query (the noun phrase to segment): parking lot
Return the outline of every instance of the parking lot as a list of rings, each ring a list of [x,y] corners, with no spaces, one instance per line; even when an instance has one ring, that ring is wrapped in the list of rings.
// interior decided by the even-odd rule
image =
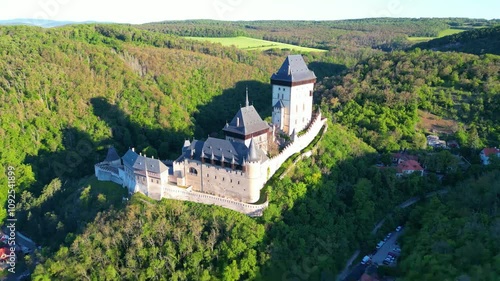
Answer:
[[[399,238],[404,230],[403,230],[399,232],[393,231],[391,236],[384,244],[381,248],[377,250],[377,251],[372,257],[372,263],[376,263],[380,265],[382,265],[384,261],[384,260],[390,252],[393,252],[393,249],[398,246],[397,243],[398,238]]]

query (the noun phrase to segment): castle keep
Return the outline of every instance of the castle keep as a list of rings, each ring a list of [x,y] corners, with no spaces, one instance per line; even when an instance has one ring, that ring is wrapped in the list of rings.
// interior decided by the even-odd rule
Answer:
[[[312,95],[316,76],[308,68],[301,55],[289,55],[278,72],[272,75],[271,82],[273,91],[272,100],[273,111],[271,124],[264,122],[253,106],[249,105],[247,92],[245,106],[240,108],[232,120],[222,128],[226,139],[210,138],[203,140],[185,141],[180,155],[175,161],[165,162],[138,154],[131,148],[121,159],[114,148],[110,148],[104,161],[95,165],[95,173],[98,180],[112,181],[128,188],[130,193],[140,192],[156,199],[167,198],[192,201],[210,204],[215,204],[254,216],[261,215],[267,204],[254,205],[260,198],[260,192],[267,181],[289,157],[307,147],[326,124],[326,119],[322,118],[320,113],[312,114]],[[276,142],[283,134],[290,136],[291,142],[287,143],[277,156],[270,157],[268,151],[269,145]]]

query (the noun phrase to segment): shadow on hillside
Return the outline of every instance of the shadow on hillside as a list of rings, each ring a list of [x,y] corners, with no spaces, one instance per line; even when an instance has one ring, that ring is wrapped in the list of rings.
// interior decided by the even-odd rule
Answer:
[[[448,185],[453,185],[467,177],[472,176],[479,171],[471,168],[466,172],[447,177],[441,182],[433,172],[425,176],[412,175],[400,178],[396,177],[396,169],[392,164],[386,167],[377,167],[383,156],[376,153],[370,153],[336,162],[337,153],[345,150],[354,151],[358,150],[357,144],[337,141],[335,147],[325,148],[333,142],[323,139],[311,158],[300,161],[281,181],[276,175],[267,183],[266,188],[271,187],[270,205],[261,219],[266,225],[266,245],[271,257],[263,267],[261,280],[336,280],[337,275],[344,269],[345,263],[357,249],[361,249],[361,257],[372,252],[375,248],[376,242],[381,239],[396,226],[404,222],[409,210],[395,208],[400,204],[415,196],[421,196],[429,192],[441,189]],[[374,235],[370,234],[377,222],[386,217],[384,225]],[[417,150],[409,152],[413,155],[423,155],[428,150]],[[325,168],[325,163],[335,163],[329,169]],[[335,138],[330,132],[329,138]]]
[[[319,62],[315,61],[317,62],[312,62],[308,64],[308,67],[313,71],[314,71],[319,81],[326,77],[330,77],[342,74],[343,72],[347,70],[347,67],[344,65],[332,63],[323,62]]]
[[[62,147],[53,152],[46,150],[39,150],[36,156],[27,157],[25,163],[31,166],[35,175],[34,183],[29,191],[34,199],[28,212],[18,211],[19,230],[35,240],[39,244],[55,249],[64,244],[69,245],[76,235],[83,232],[87,223],[95,220],[98,212],[111,208],[118,209],[124,206],[121,201],[123,193],[121,189],[113,192],[115,185],[96,183],[90,175],[94,175],[94,165],[105,158],[108,146],[114,146],[119,154],[123,155],[131,147],[135,147],[137,151],[165,159],[175,159],[180,155],[182,144],[189,136],[183,133],[168,129],[151,128],[132,121],[129,115],[103,97],[90,99],[94,115],[107,124],[111,131],[111,138],[100,138],[71,127],[63,129]],[[197,129],[197,137],[204,139],[208,133],[219,132],[245,102],[245,91],[248,86],[250,103],[254,105],[261,114],[270,114],[270,110],[265,110],[271,102],[270,86],[256,81],[244,81],[236,84],[234,88],[226,89],[220,96],[214,97],[210,103],[199,107],[199,113],[195,114],[194,122]],[[86,195],[85,186],[100,186]],[[99,193],[110,198],[98,198]]]
[[[271,115],[272,90],[270,85],[254,80],[236,82],[235,87],[224,90],[222,94],[214,97],[210,103],[198,107],[198,112],[193,117],[195,121],[195,138],[200,139],[205,139],[209,135],[219,137],[223,137],[222,130],[226,123],[231,121],[234,116],[242,106],[245,106],[245,102],[246,88],[248,87],[249,104],[254,106],[261,117],[263,119]]]

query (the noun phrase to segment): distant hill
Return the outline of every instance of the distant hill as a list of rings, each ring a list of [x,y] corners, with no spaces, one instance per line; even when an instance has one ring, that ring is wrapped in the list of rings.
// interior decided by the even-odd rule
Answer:
[[[476,54],[483,54],[487,53],[500,55],[500,26],[489,28],[481,28],[472,30],[435,39],[427,42],[416,44],[411,48],[429,49],[443,51],[455,51]]]
[[[9,20],[0,20],[0,25],[22,25],[37,26],[47,28],[62,26],[72,24],[76,24],[93,23],[95,22],[88,21],[84,22],[62,21],[49,20],[39,19],[13,19]]]

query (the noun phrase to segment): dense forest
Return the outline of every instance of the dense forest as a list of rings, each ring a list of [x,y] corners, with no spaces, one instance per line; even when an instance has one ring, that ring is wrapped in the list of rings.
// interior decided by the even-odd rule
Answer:
[[[325,79],[318,87],[324,106],[335,108],[334,120],[356,131],[358,136],[380,151],[394,151],[407,148],[421,149],[425,147],[426,141],[423,132],[415,129],[420,120],[419,110],[430,112],[440,117],[458,121],[454,128],[449,128],[463,145],[477,149],[485,145],[497,145],[500,141],[499,115],[497,113],[500,109],[500,57],[492,55],[477,56],[460,53],[440,53],[418,49],[410,52],[396,52],[371,58],[357,65],[344,75]]]
[[[484,54],[488,53],[493,54],[500,55],[500,26],[489,28],[480,28],[440,38],[434,39],[428,42],[416,44],[413,48],[430,49],[444,51],[455,51],[474,54]]]
[[[472,28],[492,23],[488,21],[461,19],[421,20],[380,19],[316,23],[295,21],[296,35],[309,46],[329,48],[339,43],[339,49],[322,54],[309,54],[304,56],[319,78],[315,98],[324,115],[330,119],[327,131],[315,147],[313,155],[293,165],[282,181],[274,178],[264,187],[270,204],[262,217],[254,219],[220,207],[168,200],[156,202],[136,193],[129,202],[121,200],[127,191],[111,183],[97,182],[93,176],[93,164],[103,159],[107,147],[112,144],[123,154],[130,146],[164,160],[178,156],[184,138],[218,136],[223,124],[232,117],[244,100],[245,88],[248,87],[251,101],[264,118],[270,115],[271,92],[269,78],[289,52],[276,50],[264,52],[250,51],[184,39],[176,35],[208,35],[219,30],[234,30],[235,34],[258,37],[274,26],[277,35],[291,41],[287,22],[252,22],[255,26],[246,28],[247,22],[231,23],[201,21],[207,26],[197,34],[181,34],[195,27],[180,22],[145,25],[138,28],[126,25],[81,25],[44,29],[32,27],[0,27],[0,155],[0,168],[16,167],[18,201],[17,212],[20,229],[44,248],[36,254],[40,262],[32,276],[34,280],[128,279],[132,280],[332,280],[345,267],[345,262],[357,249],[370,250],[378,237],[369,234],[376,223],[403,201],[447,186],[460,192],[471,188],[469,211],[458,212],[455,193],[451,192],[449,201],[432,201],[411,213],[408,229],[425,229],[404,238],[404,244],[411,245],[436,233],[425,234],[439,218],[431,213],[435,207],[458,227],[467,220],[480,222],[494,230],[498,222],[487,217],[498,202],[498,189],[486,190],[485,186],[498,185],[497,162],[490,166],[491,173],[484,175],[477,154],[484,145],[498,145],[500,138],[499,116],[499,56],[436,52],[421,49],[384,53],[383,39],[409,36],[435,36],[438,31],[451,27]],[[467,170],[457,168],[456,158],[448,151],[430,153],[425,147],[425,130],[419,126],[424,113],[455,121],[450,138],[456,139],[471,159],[472,167]],[[389,152],[410,148],[432,171],[447,170],[446,177],[442,182],[435,176],[397,178],[393,168],[380,169],[374,164],[391,161]],[[398,274],[417,279],[411,268],[415,260],[437,248],[449,250],[451,246],[442,244],[413,249],[407,245]],[[455,264],[448,274],[476,276],[496,265],[481,259],[478,265],[461,269],[462,259]],[[467,241],[448,232],[437,238],[456,241],[459,252],[467,254]],[[480,243],[494,250],[495,231],[481,235]],[[315,24],[321,34],[326,28],[339,34],[328,39],[314,36]],[[440,267],[434,261],[450,257],[437,256],[420,266]],[[396,215],[387,223],[392,225],[402,222],[404,216]],[[489,204],[480,209],[472,203],[485,199]],[[0,186],[6,186],[6,177],[1,173]],[[494,253],[482,251],[491,259]]]
[[[442,197],[435,197],[429,202],[418,207],[410,214],[406,234],[402,240],[403,254],[398,274],[406,280],[496,280],[500,279],[500,218],[498,210],[500,202],[500,173],[496,170],[458,185],[449,194]]]
[[[385,50],[402,49],[412,44],[405,39],[409,36],[414,37],[437,37],[440,31],[450,28],[466,29],[490,26],[500,21],[496,20],[491,21],[476,19],[450,18],[437,19],[431,18],[418,19],[396,18],[375,18],[373,19],[366,19],[331,21],[242,21],[234,22],[206,20],[171,21],[145,24],[139,27],[145,29],[183,36],[208,37],[224,37],[245,36],[296,45],[330,50],[336,53],[339,49],[352,51],[361,48],[369,48]]]

